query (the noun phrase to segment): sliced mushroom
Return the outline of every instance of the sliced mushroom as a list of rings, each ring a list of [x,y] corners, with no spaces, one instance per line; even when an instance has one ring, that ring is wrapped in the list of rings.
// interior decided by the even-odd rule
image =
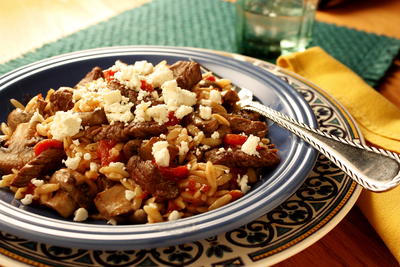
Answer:
[[[15,130],[19,124],[27,122],[29,122],[29,121],[33,115],[33,113],[29,113],[22,110],[23,109],[16,108],[9,114],[7,120],[7,124],[12,131],[16,131]]]
[[[58,190],[52,197],[41,203],[53,209],[59,213],[59,214],[65,218],[67,218],[71,216],[77,208],[78,206],[76,202],[72,199],[68,193],[63,190]]]
[[[71,198],[81,207],[88,209],[92,208],[93,204],[93,199],[97,193],[97,188],[96,184],[92,181],[86,178],[81,174],[79,172],[64,168],[57,171],[52,175],[50,179],[50,183],[58,183],[61,189],[68,193]]]
[[[97,109],[97,110],[90,112],[81,112],[80,111],[79,116],[82,120],[81,125],[84,126],[92,126],[104,124],[108,122],[107,119],[104,109]]]
[[[35,157],[33,150],[33,146],[40,140],[34,136],[36,129],[36,123],[22,123],[17,126],[10,139],[5,142],[5,147],[0,147],[0,171],[5,174],[10,173],[12,169],[19,169]]]

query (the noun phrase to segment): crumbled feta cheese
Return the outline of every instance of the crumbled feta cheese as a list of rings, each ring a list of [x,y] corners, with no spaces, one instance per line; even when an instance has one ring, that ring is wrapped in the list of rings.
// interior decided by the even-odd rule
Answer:
[[[83,155],[83,159],[86,160],[90,160],[91,158],[91,154],[90,153],[86,153]]]
[[[159,98],[158,92],[154,90],[154,91],[151,92],[151,96],[156,100],[160,99]]]
[[[178,109],[178,107],[182,106],[183,105],[187,106],[191,106],[195,105],[197,100],[196,95],[196,93],[191,92],[187,90],[179,88],[176,81],[177,80],[169,80],[171,81],[167,81],[161,86],[164,100],[164,102],[168,107],[168,109],[174,111]]]
[[[222,102],[221,93],[217,90],[212,90],[210,91],[209,100],[218,104],[221,104]]]
[[[174,79],[173,74],[173,73],[166,64],[166,63],[167,62],[163,61],[158,64],[155,67],[153,72],[146,77],[148,77],[147,81],[155,87],[160,87],[166,82]]]
[[[184,105],[183,105],[179,107],[178,108],[175,112],[175,117],[179,119],[181,119],[185,116],[191,113],[192,111],[193,113],[193,107],[188,106]]]
[[[113,219],[108,220],[107,223],[107,224],[116,225],[117,225],[117,221],[116,220],[112,218]]]
[[[201,99],[199,102],[200,105],[207,106],[211,106],[211,101],[207,99]]]
[[[133,67],[136,72],[143,75],[147,75],[153,72],[154,67],[153,66],[153,65],[145,60],[141,60],[143,61],[137,61],[135,62]]]
[[[148,121],[151,119],[147,113],[146,112],[149,107],[150,107],[151,103],[150,101],[146,102],[142,101],[141,103],[137,105],[135,110],[134,112],[135,116],[134,121],[137,122],[141,122]]]
[[[166,167],[169,166],[170,156],[168,149],[168,142],[166,141],[157,141],[159,142],[155,142],[152,147],[152,153],[155,159],[155,161],[158,165],[162,167]]]
[[[102,93],[103,100],[105,105],[111,105],[115,103],[119,103],[122,99],[121,91],[119,90],[109,90],[111,91],[106,91]]]
[[[30,182],[37,187],[38,187],[44,184],[44,181],[42,180],[38,180],[40,179],[32,178]]]
[[[199,109],[200,113],[199,114],[202,119],[207,120],[211,119],[212,111],[211,107],[200,105]]]
[[[88,211],[84,208],[78,208],[76,211],[75,209],[73,221],[79,221],[77,222],[84,221],[88,218]]]
[[[107,118],[109,122],[113,122],[117,121],[124,122],[129,122],[134,119],[134,117],[131,111],[132,106],[135,105],[132,103],[116,102],[110,105],[105,105],[104,108]],[[124,100],[123,98],[122,101]]]
[[[215,131],[217,132],[214,132],[211,136],[211,138],[216,139],[218,139],[220,137],[219,132]]]
[[[137,73],[134,66],[132,65],[125,65],[121,64],[118,66],[119,70],[114,74],[114,78],[118,80],[121,84],[126,85],[127,87],[132,89],[137,88],[141,86],[141,83]]]
[[[137,100],[140,101],[144,100],[146,96],[148,96],[150,93],[144,90],[139,90],[138,97],[137,95]]]
[[[159,137],[162,139],[166,139],[166,135],[165,134],[161,134]]]
[[[202,150],[207,150],[211,148],[211,147],[207,145],[204,145],[199,148]]]
[[[196,157],[197,156],[200,156],[201,155],[201,151],[198,147],[195,152]]]
[[[259,152],[257,151],[257,147],[260,141],[260,138],[256,136],[252,135],[249,135],[245,143],[241,146],[241,150],[245,153],[249,155],[254,155],[259,156]]]
[[[23,205],[30,205],[32,203],[33,199],[33,195],[31,194],[27,194],[24,196],[25,197],[20,200]]]
[[[30,123],[38,122],[40,123],[44,121],[44,119],[42,115],[37,111],[35,111],[29,122]]]
[[[166,105],[165,104],[161,104],[159,105],[153,106],[149,108],[146,110],[146,114],[150,117],[154,119],[154,121],[155,121],[160,124],[164,124],[164,123],[168,122],[169,118],[168,117],[168,109]]]
[[[55,139],[62,141],[64,137],[67,137],[72,136],[78,133],[80,129],[81,125],[82,119],[80,118],[78,113],[74,113],[71,111],[66,112],[62,111],[58,111],[54,116],[54,118],[50,126],[50,133],[53,137]]]
[[[107,85],[108,85],[106,81],[102,78],[99,78],[97,79],[85,84],[84,86],[85,88],[86,89],[90,91],[94,91],[107,89]],[[75,91],[76,89],[71,88],[72,91]]]
[[[79,166],[81,159],[82,159],[80,155],[76,154],[75,157],[70,158],[69,156],[64,162],[67,168],[71,169],[72,170],[76,170]]]
[[[179,150],[179,153],[177,153],[181,156],[187,155],[186,154],[189,150],[188,142],[184,141],[181,141],[179,147],[178,146]]]
[[[89,167],[90,167],[90,171],[97,172],[99,168],[98,164],[94,162],[90,162]]]
[[[76,139],[71,142],[76,146],[79,146],[80,144],[80,143],[79,139]]]
[[[128,201],[132,200],[135,196],[135,192],[131,190],[125,190],[125,197]]]
[[[82,110],[86,110],[88,106],[99,105],[103,101],[103,97],[101,93],[93,91],[89,91],[85,89],[87,88],[83,88],[81,89],[75,89],[73,92],[73,100],[76,104],[78,108]],[[109,91],[108,89],[104,91]]]
[[[240,174],[237,179],[237,182],[240,187],[240,190],[244,193],[245,193],[251,188],[248,184],[248,176],[246,175],[242,175],[244,176],[240,177]]]
[[[168,219],[168,221],[173,221],[181,218],[181,217],[180,213],[176,210],[174,210],[169,214]]]

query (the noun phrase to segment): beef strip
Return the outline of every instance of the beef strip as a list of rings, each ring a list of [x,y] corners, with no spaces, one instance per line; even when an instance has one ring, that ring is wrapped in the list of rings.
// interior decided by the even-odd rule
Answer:
[[[63,88],[61,88],[57,90],[50,96],[51,109],[53,112],[62,111],[67,111],[73,108],[74,105],[73,100],[73,93],[71,89]]]
[[[14,152],[9,153],[6,149],[2,148],[0,148],[0,175],[3,174],[7,174],[11,173],[12,169],[18,169],[22,167],[34,157],[34,153],[32,148],[25,148],[21,151],[18,151],[18,153],[12,153]]]
[[[273,167],[277,165],[280,161],[279,157],[276,152],[273,152],[267,149],[263,149],[258,151],[260,156],[253,155],[249,155],[244,152],[239,148],[234,148],[220,152],[218,148],[207,151],[205,154],[206,161],[210,161],[214,164],[220,164],[225,165],[231,167],[235,167],[239,168],[248,167],[258,168],[263,167]]]
[[[123,147],[123,153],[125,158],[128,159],[132,156],[138,153],[140,146],[141,148],[142,140],[138,139],[132,139],[134,140],[129,140]]]
[[[117,216],[133,212],[132,203],[126,199],[125,194],[126,188],[120,184],[111,187],[97,194],[94,200],[94,204],[96,205],[97,209],[102,216],[107,219],[110,219]]]
[[[230,123],[232,132],[235,133],[242,133],[242,132],[248,135],[252,134],[261,138],[265,137],[268,131],[268,128],[266,123],[261,121],[254,121],[235,115],[227,115],[226,117],[227,119]]]
[[[12,186],[21,187],[26,186],[33,178],[37,178],[52,174],[55,170],[59,169],[62,165],[62,160],[66,158],[66,153],[65,155],[64,149],[59,149],[51,148],[44,151],[40,154],[32,159],[23,166],[19,171],[16,177],[12,180],[11,184]]]
[[[19,124],[29,122],[31,118],[33,115],[33,113],[29,113],[22,110],[18,108],[15,109],[9,113],[7,120],[7,124],[9,128],[13,131],[15,131],[15,130]]]
[[[161,125],[156,122],[151,121],[149,122],[133,122],[126,125],[121,122],[117,122],[113,124],[90,128],[85,134],[85,136],[94,140],[94,141],[98,141],[103,139],[107,139],[119,141],[126,141],[130,139],[137,138],[147,138],[151,136],[158,136],[163,133],[167,132],[167,127],[165,124]]]
[[[42,115],[43,116],[45,116],[45,109],[48,103],[47,102],[47,101],[41,98],[39,98],[35,101],[37,101],[37,107],[38,113]]]
[[[113,90],[118,90],[120,91],[122,96],[124,96],[128,98],[130,102],[134,103],[136,105],[140,103],[141,101],[138,100],[138,92],[127,87],[116,80],[110,80],[112,81],[108,81],[108,87]]]
[[[104,76],[103,72],[101,68],[96,66],[88,73],[86,75],[82,80],[78,82],[78,84],[74,87],[76,88],[80,86],[83,86],[88,83],[98,79],[99,78],[104,78]]]
[[[145,191],[155,196],[157,201],[162,201],[176,198],[179,194],[179,190],[178,185],[174,182],[163,177],[158,168],[149,160],[145,161],[141,160],[139,156],[133,156],[128,160],[127,168],[129,172],[132,179]]]
[[[97,188],[96,184],[92,181],[83,177],[79,172],[64,168],[58,170],[52,175],[50,179],[50,183],[58,183],[61,189],[68,193],[73,200],[79,205],[77,206],[84,207],[85,209],[89,209],[93,206],[92,199],[97,195]]]
[[[81,125],[84,126],[91,126],[105,124],[108,122],[104,109],[97,109],[97,110],[90,112],[81,112],[80,111],[79,116],[82,120]]]
[[[259,121],[261,117],[261,115],[259,113],[251,111],[239,109],[240,110],[235,111],[235,113],[234,114],[244,118],[247,119],[254,121]]]
[[[154,158],[152,152],[152,150],[153,144],[161,140],[161,138],[157,137],[152,137],[147,141],[143,141],[141,145],[138,150],[138,154],[142,160],[153,160]]]
[[[76,203],[66,191],[62,190],[57,190],[52,197],[42,203],[43,204],[51,208],[60,214],[62,217],[67,218],[71,216],[78,207],[77,203]]]
[[[178,61],[169,67],[171,69],[179,87],[189,90],[195,85],[202,79],[202,75],[201,73],[200,66],[198,63],[189,61]]]
[[[234,108],[236,105],[237,101],[241,100],[240,99],[236,91],[232,90],[227,90],[222,97],[223,105],[228,111],[232,112]]]
[[[105,177],[104,175],[101,175],[95,180],[98,191],[103,191],[111,187],[117,183]]]
[[[203,119],[199,117],[198,112],[194,112],[189,115],[184,117],[182,121],[182,125],[186,125],[193,124],[200,129],[206,133],[212,133],[218,129],[219,125],[218,121],[214,118],[212,118],[209,120],[203,120]]]
[[[153,137],[149,139],[151,140],[141,142],[141,145],[138,150],[138,154],[142,160],[154,160],[153,153],[152,155],[152,150],[153,144],[161,140],[161,138],[157,137]],[[172,165],[178,163],[178,159],[177,157],[179,153],[179,149],[174,145],[168,144],[168,149],[170,157],[170,165]]]
[[[22,123],[17,126],[10,139],[5,142],[5,147],[0,147],[0,169],[1,173],[6,174],[11,173],[12,168],[19,169],[35,157],[33,150],[33,146],[41,139],[35,137],[36,127],[36,123]]]

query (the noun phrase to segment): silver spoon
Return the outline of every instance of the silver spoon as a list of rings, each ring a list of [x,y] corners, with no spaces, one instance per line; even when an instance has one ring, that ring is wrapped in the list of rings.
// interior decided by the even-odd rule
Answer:
[[[240,99],[239,103],[242,109],[256,112],[262,115],[286,129],[290,131],[312,146],[335,164],[360,185],[369,190],[378,192],[388,190],[396,186],[400,183],[400,158],[398,154],[385,150],[365,145],[360,144],[352,140],[349,140],[326,133],[318,129],[312,128],[305,124],[297,121],[286,115],[261,104],[253,100],[253,93],[249,90],[232,84],[234,90],[238,92]],[[212,72],[203,66],[201,66],[202,71],[207,72]],[[213,72],[214,76],[219,77]]]

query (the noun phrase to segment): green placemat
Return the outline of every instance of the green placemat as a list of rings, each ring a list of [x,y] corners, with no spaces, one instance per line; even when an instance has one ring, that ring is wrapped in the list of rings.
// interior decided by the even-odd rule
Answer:
[[[19,58],[0,65],[0,75],[21,66],[35,61],[64,53],[85,49],[108,46],[127,45],[154,45],[187,46],[220,50],[231,52],[237,52],[234,33],[235,9],[233,4],[219,0],[154,0],[149,3],[116,16],[107,21],[95,25],[52,43],[47,44],[33,52],[28,53]],[[329,24],[317,22],[314,29],[314,35],[312,45],[319,45],[334,57],[352,69],[370,84],[374,86],[384,75],[400,48],[400,40],[354,30]]]

